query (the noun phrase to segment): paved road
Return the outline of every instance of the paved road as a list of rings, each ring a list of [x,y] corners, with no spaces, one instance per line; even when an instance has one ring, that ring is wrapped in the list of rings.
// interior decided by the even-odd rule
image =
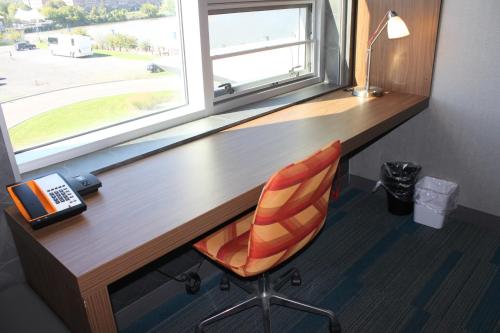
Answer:
[[[47,49],[17,52],[10,46],[2,46],[0,51],[0,101],[8,128],[13,126],[36,115],[58,107],[90,99],[127,93],[182,89],[183,85],[178,75],[166,76],[156,76],[146,71],[146,67],[151,61],[131,60],[111,57],[70,58],[66,57],[52,56]],[[179,58],[162,57],[153,61],[181,63]]]
[[[179,78],[175,76],[169,76],[156,79],[152,79],[132,80],[97,84],[71,88],[54,91],[2,103],[2,107],[8,128],[13,126],[34,116],[62,106],[96,98],[139,92],[149,92],[171,90],[179,90],[183,84]]]
[[[0,77],[5,78],[4,85],[0,87],[0,101],[5,102],[13,99],[66,88],[106,82],[149,78],[153,76],[145,70],[150,61],[129,60],[115,57],[106,57],[72,58],[51,55],[48,49],[39,49],[31,51],[14,51],[12,46],[2,46],[0,50]]]

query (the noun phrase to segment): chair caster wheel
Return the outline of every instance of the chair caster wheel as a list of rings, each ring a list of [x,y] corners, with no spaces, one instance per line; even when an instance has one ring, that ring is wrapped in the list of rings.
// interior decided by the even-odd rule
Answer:
[[[302,280],[300,274],[298,270],[295,270],[292,275],[291,278],[291,285],[294,286],[300,286],[302,282]]]
[[[340,323],[338,321],[335,323],[330,325],[330,333],[341,333],[342,330],[341,329]]]
[[[228,277],[227,276],[223,276],[220,281],[219,287],[221,291],[226,291],[230,290],[230,282]]]
[[[200,276],[197,273],[193,272],[189,272],[187,275],[185,283],[185,288],[187,293],[190,294],[194,294],[198,292],[200,290],[201,280]]]

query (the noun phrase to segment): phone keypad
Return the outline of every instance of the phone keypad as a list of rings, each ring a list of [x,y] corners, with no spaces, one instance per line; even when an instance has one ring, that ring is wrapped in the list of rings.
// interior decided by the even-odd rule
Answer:
[[[76,202],[76,199],[73,194],[68,188],[67,186],[63,185],[62,186],[58,186],[50,189],[48,190],[48,194],[49,194],[56,204],[67,202],[72,203]]]

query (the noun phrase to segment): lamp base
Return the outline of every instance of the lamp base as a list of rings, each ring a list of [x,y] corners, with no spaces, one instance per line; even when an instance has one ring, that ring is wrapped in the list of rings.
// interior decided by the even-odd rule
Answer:
[[[366,90],[364,86],[358,86],[353,89],[352,94],[352,95],[365,98],[370,97],[379,97],[383,96],[383,92],[384,92],[382,88],[374,86],[370,86],[368,90]]]

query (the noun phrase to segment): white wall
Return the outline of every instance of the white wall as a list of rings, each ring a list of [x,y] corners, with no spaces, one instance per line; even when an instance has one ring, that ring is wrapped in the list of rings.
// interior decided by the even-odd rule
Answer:
[[[461,187],[459,203],[465,206],[500,216],[500,0],[471,1],[467,0],[443,0],[439,35],[430,107],[422,113],[379,140],[352,158],[350,163],[351,173],[373,179],[378,179],[379,169],[382,162],[393,160],[408,160],[417,162],[423,166],[422,174],[434,176],[458,182]]]

